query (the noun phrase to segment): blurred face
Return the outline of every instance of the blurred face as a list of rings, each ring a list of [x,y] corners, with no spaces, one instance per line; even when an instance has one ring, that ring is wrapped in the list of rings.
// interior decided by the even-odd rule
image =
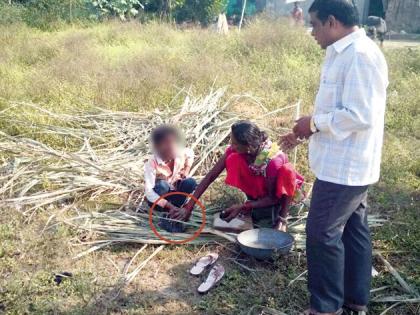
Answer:
[[[230,138],[230,142],[231,146],[234,151],[242,154],[244,153],[248,153],[249,149],[250,148],[246,145],[243,145],[239,143],[238,143],[233,134],[234,133],[231,133]]]
[[[311,34],[315,39],[321,47],[322,49],[326,49],[330,45],[334,43],[335,33],[334,29],[336,21],[334,17],[330,16],[324,24],[318,17],[316,12],[310,12],[310,22],[312,26],[312,32]]]
[[[178,147],[179,147],[179,143],[176,136],[174,135],[168,135],[157,145],[155,145],[155,150],[160,157],[164,160],[170,160],[174,159],[177,155]]]

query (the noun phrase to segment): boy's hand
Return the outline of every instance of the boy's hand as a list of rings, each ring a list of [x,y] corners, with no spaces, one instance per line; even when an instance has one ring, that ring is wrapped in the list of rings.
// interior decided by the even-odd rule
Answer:
[[[191,166],[187,166],[185,167],[181,170],[179,174],[182,179],[183,179],[187,178],[190,172]]]

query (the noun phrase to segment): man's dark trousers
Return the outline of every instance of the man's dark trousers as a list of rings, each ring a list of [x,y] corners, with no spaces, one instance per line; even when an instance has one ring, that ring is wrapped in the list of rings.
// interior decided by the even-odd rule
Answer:
[[[324,313],[337,311],[345,304],[367,305],[369,298],[372,262],[372,247],[367,218],[366,200],[368,186],[346,186],[323,181],[317,179],[314,184],[311,203],[306,227],[307,239],[306,245],[308,268],[308,288],[311,295],[311,307],[318,312]]]

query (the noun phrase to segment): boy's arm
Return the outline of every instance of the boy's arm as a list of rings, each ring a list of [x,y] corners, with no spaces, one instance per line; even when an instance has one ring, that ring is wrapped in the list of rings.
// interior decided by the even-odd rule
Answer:
[[[185,163],[180,175],[183,177],[188,177],[193,163],[194,161],[194,157],[195,157],[194,153],[192,149],[186,148],[185,151]]]
[[[160,197],[154,190],[156,179],[156,171],[152,166],[150,161],[147,161],[144,166],[144,179],[145,183],[144,185],[145,195],[148,201],[152,203],[156,202]],[[168,205],[168,201],[164,199],[160,199],[157,205],[165,209]]]

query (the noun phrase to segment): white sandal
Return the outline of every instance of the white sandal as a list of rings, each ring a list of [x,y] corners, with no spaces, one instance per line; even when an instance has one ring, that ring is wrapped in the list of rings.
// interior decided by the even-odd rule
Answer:
[[[215,264],[210,271],[208,276],[205,282],[202,283],[197,289],[199,293],[206,293],[212,288],[221,280],[224,275],[225,271],[224,267],[220,264]]]
[[[191,267],[190,274],[191,274],[196,276],[201,274],[207,267],[213,264],[217,261],[218,258],[218,254],[216,253],[212,253],[200,258],[192,268]]]

